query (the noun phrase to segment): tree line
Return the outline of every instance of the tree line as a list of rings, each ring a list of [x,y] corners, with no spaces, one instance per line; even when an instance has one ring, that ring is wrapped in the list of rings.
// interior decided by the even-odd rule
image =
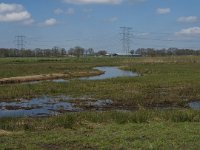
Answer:
[[[93,48],[91,48],[85,49],[79,46],[77,46],[68,50],[67,50],[64,48],[54,47],[51,49],[45,49],[37,48],[33,50],[28,49],[24,49],[20,50],[16,49],[0,48],[0,57],[48,57],[67,56],[74,56],[78,57],[85,56],[97,56],[101,55],[102,56],[107,54],[107,51],[105,50],[100,50],[96,52],[95,52]],[[153,57],[158,56],[168,56],[175,55],[173,56],[188,55],[200,55],[200,50],[187,49],[171,48],[165,49],[145,48],[139,48],[136,50],[132,50],[131,49],[130,54],[138,54],[144,56],[149,56]]]
[[[0,57],[46,57],[69,56],[74,56],[78,57],[87,55],[88,56],[101,55],[105,55],[108,53],[104,50],[101,50],[97,52],[95,52],[93,48],[85,49],[81,47],[77,46],[73,48],[71,48],[68,50],[67,50],[64,48],[54,47],[51,49],[45,49],[37,48],[33,50],[28,49],[24,49],[20,50],[16,49],[0,48]]]
[[[132,53],[135,52],[135,54],[139,54],[143,56],[152,56],[150,57],[159,56],[170,56],[175,55],[173,56],[189,55],[200,55],[200,50],[186,49],[173,48],[163,49],[146,48],[145,48],[140,48],[135,51],[132,51]]]

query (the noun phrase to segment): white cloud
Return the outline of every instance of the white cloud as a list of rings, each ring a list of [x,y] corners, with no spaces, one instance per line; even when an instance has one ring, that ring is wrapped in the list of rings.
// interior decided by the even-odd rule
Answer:
[[[44,22],[39,24],[41,26],[53,26],[57,24],[58,22],[56,19],[52,18],[45,20]]]
[[[123,3],[124,2],[134,3],[132,4],[139,2],[144,2],[148,0],[60,0],[65,3],[78,4],[110,4],[114,5]]]
[[[75,13],[75,9],[73,8],[68,8],[67,10],[63,10],[63,9],[58,8],[54,10],[54,14],[58,15],[62,14],[66,14],[71,15]]]
[[[186,17],[182,17],[178,18],[177,22],[178,21],[179,22],[188,23],[192,23],[197,22],[198,18],[197,16],[188,16]]]
[[[15,12],[4,14],[0,14],[0,21],[3,22],[10,22],[21,21],[26,20],[31,18],[31,16],[27,11],[24,11],[20,12]]]
[[[28,11],[26,11],[22,5],[18,4],[12,4],[4,3],[0,3],[0,22],[14,22],[25,21],[32,20],[31,15]]]
[[[157,11],[158,14],[167,14],[171,12],[171,9],[169,8],[158,8]]]
[[[18,11],[16,12],[23,11],[24,10],[23,6],[19,4],[12,4],[4,3],[0,3],[0,13],[4,13],[9,12]]]
[[[74,8],[68,8],[66,12],[66,14],[67,14],[71,15],[75,13],[75,12]]]
[[[200,27],[190,27],[192,28],[183,29],[180,31],[175,33],[176,35],[180,35],[191,36],[200,35]]]
[[[63,2],[67,3],[78,4],[119,4],[124,0],[63,0]]]

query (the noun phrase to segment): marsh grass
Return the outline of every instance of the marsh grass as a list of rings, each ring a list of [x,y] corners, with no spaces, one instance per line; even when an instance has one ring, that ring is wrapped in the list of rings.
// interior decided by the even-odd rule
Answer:
[[[123,58],[119,58],[118,60],[117,58],[110,60],[112,59],[106,58],[79,58],[81,59],[64,57],[62,58],[0,58],[0,78],[4,78],[20,76],[35,75],[42,74],[61,73],[65,73],[79,71],[86,71],[90,70],[94,67],[103,65],[108,66],[120,65],[119,61],[123,60]]]
[[[138,110],[140,111],[132,112],[122,112],[118,111],[102,112],[92,112],[72,113],[68,113],[60,116],[56,116],[44,118],[1,118],[0,120],[1,124],[0,125],[0,129],[4,130],[13,131],[18,131],[22,130],[29,131],[42,131],[51,130],[59,128],[67,128],[71,129],[76,128],[83,125],[87,122],[96,123],[106,123],[104,124],[113,123],[121,124],[134,123],[147,123],[147,124],[151,122],[174,122],[178,123],[183,122],[200,122],[200,115],[199,111],[187,110],[167,110],[163,111],[145,110]]]
[[[200,112],[198,111],[186,110],[188,111],[182,110],[177,111],[175,110],[170,110],[172,111],[168,111],[164,113],[162,113],[162,118],[163,116],[164,120],[168,120],[174,122],[200,122]]]
[[[132,78],[123,77],[96,81],[91,81],[73,80],[68,83],[63,83],[43,82],[36,84],[16,84],[0,85],[0,101],[11,101],[23,98],[39,97],[42,95],[50,96],[65,95],[75,97],[87,96],[97,99],[112,99],[115,105],[121,108],[134,107],[139,107],[139,110],[131,112],[125,110],[121,111],[97,112],[68,113],[57,116],[38,118],[0,118],[0,149],[98,149],[199,149],[200,134],[200,114],[199,110],[181,109],[158,110],[144,109],[147,106],[185,106],[190,100],[200,100],[200,72],[199,68],[200,62],[200,57],[194,56],[186,56],[182,57],[167,57],[145,58],[82,58],[78,59],[74,58],[10,58],[0,59],[0,78],[16,76],[41,74],[66,73],[77,71],[89,71],[96,66],[120,66],[124,69],[138,72],[141,76]]]
[[[115,105],[122,106],[130,106],[134,107],[143,106],[156,106],[161,105],[180,106],[184,107],[190,100],[200,100],[200,71],[199,69],[200,57],[192,56],[177,57],[167,57],[145,58],[91,58],[82,58],[78,59],[72,58],[20,58],[0,59],[0,77],[5,77],[21,75],[25,74],[26,75],[42,73],[52,73],[80,71],[89,71],[96,66],[123,66],[122,69],[139,72],[140,76],[136,77],[122,77],[97,81],[91,81],[73,80],[68,83],[64,83],[42,82],[34,85],[28,84],[16,84],[0,85],[0,101],[10,100],[24,98],[30,98],[45,95],[53,96],[56,95],[69,95],[74,97],[79,96],[87,96],[99,99],[110,99],[114,101]],[[21,68],[28,69],[26,72]]]

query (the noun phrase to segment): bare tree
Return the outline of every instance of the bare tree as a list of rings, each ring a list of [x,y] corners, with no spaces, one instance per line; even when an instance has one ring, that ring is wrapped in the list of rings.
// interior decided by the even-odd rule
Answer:
[[[85,49],[81,47],[77,46],[73,48],[70,48],[68,51],[69,56],[70,55],[73,55],[78,57],[78,58],[84,54]]]
[[[107,51],[106,50],[101,50],[96,53],[99,55],[103,55],[104,57],[107,53]]]

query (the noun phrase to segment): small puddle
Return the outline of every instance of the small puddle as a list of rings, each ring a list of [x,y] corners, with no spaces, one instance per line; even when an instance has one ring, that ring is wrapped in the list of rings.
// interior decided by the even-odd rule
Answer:
[[[56,83],[65,83],[69,82],[69,80],[61,79],[56,79],[52,80],[49,80]]]
[[[51,80],[47,80],[37,81],[23,82],[20,84],[36,84],[41,83],[45,81],[48,81],[56,83],[65,83],[69,82],[69,80],[61,79],[55,79]]]
[[[188,103],[188,106],[193,109],[198,110],[200,110],[200,101],[198,102],[192,102]]]
[[[101,107],[99,108],[103,107],[110,106],[114,103],[113,102],[112,100],[98,100],[94,102],[88,102],[88,106],[95,107]]]

